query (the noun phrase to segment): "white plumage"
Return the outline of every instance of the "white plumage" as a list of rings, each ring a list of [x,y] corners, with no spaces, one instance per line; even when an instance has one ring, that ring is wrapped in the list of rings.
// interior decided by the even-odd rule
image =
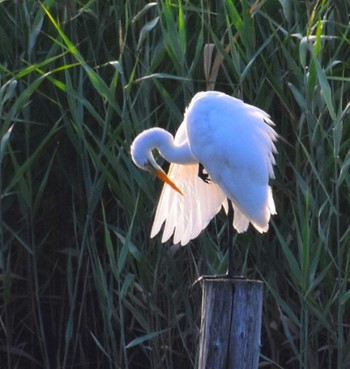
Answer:
[[[267,232],[271,215],[276,213],[272,192],[268,182],[274,175],[273,171],[276,135],[272,127],[273,123],[267,113],[258,108],[220,92],[209,91],[197,93],[186,110],[183,120],[174,138],[169,132],[159,128],[152,128],[141,133],[134,141],[131,147],[132,158],[136,165],[143,169],[150,170],[159,176],[163,176],[161,169],[153,158],[152,150],[156,148],[165,159],[171,163],[166,181],[172,186],[164,184],[158,205],[150,237],[157,235],[164,223],[162,242],[166,241],[174,234],[173,242],[185,245],[192,239],[196,238],[223,206],[227,209],[227,198],[232,202],[234,213],[233,227],[239,232],[246,231],[250,223],[260,232]],[[198,163],[202,164],[210,178],[209,184],[198,176]]]

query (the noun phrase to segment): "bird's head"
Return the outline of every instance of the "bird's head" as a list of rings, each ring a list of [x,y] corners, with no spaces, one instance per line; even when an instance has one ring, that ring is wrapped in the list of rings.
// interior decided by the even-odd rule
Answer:
[[[131,146],[131,156],[133,161],[136,166],[143,170],[148,171],[152,173],[165,183],[171,186],[174,190],[183,195],[182,191],[177,187],[175,183],[171,180],[163,170],[157,163],[154,158],[152,152],[152,147],[149,147],[147,137],[143,132],[135,138]]]

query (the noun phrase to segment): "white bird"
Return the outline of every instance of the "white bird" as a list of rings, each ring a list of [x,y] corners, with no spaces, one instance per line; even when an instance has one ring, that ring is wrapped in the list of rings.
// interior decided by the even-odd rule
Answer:
[[[250,222],[260,233],[268,231],[270,217],[276,210],[271,188],[269,184],[269,178],[274,178],[273,166],[275,162],[274,155],[277,151],[274,143],[278,136],[272,127],[274,124],[266,112],[243,101],[220,92],[209,91],[196,93],[185,112],[183,120],[174,138],[169,132],[160,128],[151,128],[138,135],[131,145],[131,155],[135,164],[142,169],[153,172],[165,182],[158,205],[151,233],[151,238],[159,233],[164,222],[162,242],[166,241],[173,235],[173,243],[185,245],[191,240],[196,238],[223,206],[227,212],[231,201],[234,214],[232,226],[240,233],[246,231]],[[152,153],[152,149],[157,149],[162,157],[171,163],[167,176],[156,162]]]

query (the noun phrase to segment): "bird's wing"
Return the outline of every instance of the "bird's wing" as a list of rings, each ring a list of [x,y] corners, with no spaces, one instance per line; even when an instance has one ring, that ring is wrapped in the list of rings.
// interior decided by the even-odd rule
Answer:
[[[214,183],[206,183],[198,177],[198,164],[181,165],[172,163],[169,168],[168,177],[180,188],[184,195],[182,195],[175,191],[168,185],[164,185],[158,204],[151,232],[151,238],[158,234],[164,222],[165,223],[161,242],[166,242],[174,233],[173,244],[181,243],[181,245],[185,245],[191,240],[197,237],[202,230],[207,226],[210,221],[220,210],[222,204],[225,200],[225,195],[218,185]],[[187,135],[185,126],[182,122],[177,132],[175,138],[175,144],[180,145],[187,141]]]
[[[267,232],[269,228],[269,223],[270,216],[276,214],[276,210],[275,205],[272,194],[272,190],[271,187],[268,187],[268,199],[266,204],[264,207],[264,215],[266,222],[262,225],[255,222],[255,220],[248,216],[243,212],[242,212],[241,208],[236,205],[234,201],[231,201],[234,212],[233,226],[239,234],[240,233],[245,232],[248,228],[250,221],[255,229],[261,233]],[[228,210],[227,202],[224,202],[223,205],[227,214]]]
[[[220,187],[233,204],[234,212],[234,226],[238,232],[246,231],[250,221],[259,232],[267,232],[270,215],[275,213],[275,207],[272,195],[271,189],[268,185],[269,177],[273,176],[274,153],[276,150],[274,145],[277,135],[271,126],[272,123],[267,113],[257,108],[222,94],[199,94],[194,106],[189,106],[185,118],[189,140],[193,154],[204,166],[212,178]]]
[[[185,165],[171,164],[168,175],[182,191],[184,195],[179,194],[168,185],[164,185],[159,201],[151,233],[151,238],[158,234],[164,222],[165,223],[161,242],[166,242],[174,233],[173,244],[181,243],[181,245],[185,245],[191,240],[197,237],[202,230],[207,226],[210,221],[220,210],[221,206],[225,199],[225,195],[218,185],[214,183],[206,183],[198,177],[198,164]]]

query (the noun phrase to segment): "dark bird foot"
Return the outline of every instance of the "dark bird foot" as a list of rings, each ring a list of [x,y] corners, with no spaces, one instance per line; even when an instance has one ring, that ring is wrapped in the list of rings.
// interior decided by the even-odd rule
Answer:
[[[209,175],[202,164],[200,163],[199,162],[198,173],[198,177],[204,181],[204,182],[208,184],[211,183],[211,180]]]
[[[244,276],[242,275],[231,275],[231,274],[227,272],[226,274],[210,275],[205,275],[201,276],[194,281],[192,285],[192,287],[196,285],[198,283],[205,280],[211,280],[213,281],[218,280],[216,281],[223,280],[228,281],[239,280],[243,280],[248,279]]]

